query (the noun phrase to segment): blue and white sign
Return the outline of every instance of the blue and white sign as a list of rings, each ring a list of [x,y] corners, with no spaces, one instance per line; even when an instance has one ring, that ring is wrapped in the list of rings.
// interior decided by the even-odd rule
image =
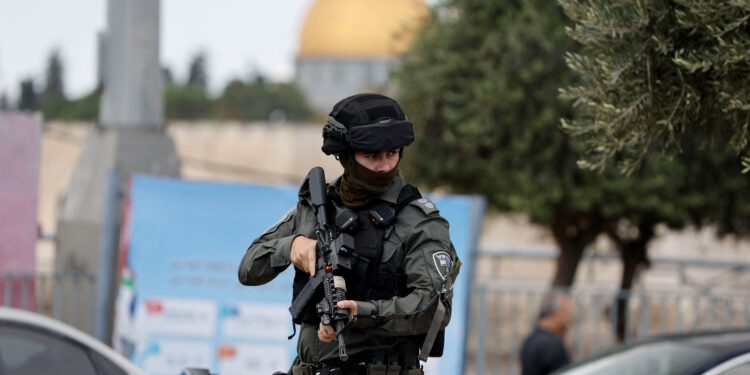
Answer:
[[[297,202],[297,187],[199,182],[137,175],[132,181],[124,233],[120,290],[117,303],[114,346],[152,375],[175,375],[184,367],[204,367],[223,375],[265,374],[287,370],[296,354],[296,340],[286,340],[292,331],[289,309],[294,271],[288,269],[267,285],[252,287],[241,286],[237,278],[238,266],[252,240],[284,217]],[[482,199],[463,196],[430,197],[450,224],[451,238],[464,265],[455,286],[452,321],[446,332],[446,349],[442,358],[432,358],[425,364],[430,374],[462,374],[470,287],[472,278],[475,248],[484,208]]]

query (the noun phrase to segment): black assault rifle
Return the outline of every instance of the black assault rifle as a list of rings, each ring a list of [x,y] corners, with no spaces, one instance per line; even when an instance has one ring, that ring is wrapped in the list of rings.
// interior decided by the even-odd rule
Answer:
[[[351,271],[351,254],[354,249],[354,242],[351,235],[340,232],[341,225],[333,226],[329,224],[326,209],[327,196],[324,172],[321,167],[315,167],[310,170],[304,183],[308,185],[310,196],[309,202],[312,206],[317,217],[316,271],[314,277],[310,278],[293,301],[290,310],[294,324],[300,324],[303,313],[322,283],[324,297],[316,306],[316,310],[323,325],[331,326],[335,328],[337,335],[339,356],[342,361],[346,361],[348,357],[344,340],[341,331],[350,322],[349,310],[338,308],[336,303],[346,299],[346,285],[343,275]],[[342,223],[343,227],[348,227],[352,223]],[[355,220],[356,216],[350,219]]]

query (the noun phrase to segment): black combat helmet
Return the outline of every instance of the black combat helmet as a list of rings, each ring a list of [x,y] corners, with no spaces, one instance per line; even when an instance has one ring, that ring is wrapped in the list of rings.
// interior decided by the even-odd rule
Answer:
[[[365,93],[351,96],[340,101],[333,108],[323,129],[323,144],[322,151],[328,155],[339,155],[350,150],[372,152],[400,149],[412,143],[414,139],[413,125],[407,119],[399,105],[394,99],[378,94]]]

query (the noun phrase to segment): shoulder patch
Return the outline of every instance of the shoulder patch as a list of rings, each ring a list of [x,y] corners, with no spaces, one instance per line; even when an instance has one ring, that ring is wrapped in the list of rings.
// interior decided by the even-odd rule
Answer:
[[[440,251],[433,253],[432,257],[436,269],[441,279],[445,281],[451,272],[452,265],[452,261],[450,256],[447,252],[443,251]]]
[[[433,202],[428,198],[423,197],[423,198],[413,200],[410,204],[419,208],[426,214],[424,215],[429,215],[435,212],[439,212],[439,210]]]

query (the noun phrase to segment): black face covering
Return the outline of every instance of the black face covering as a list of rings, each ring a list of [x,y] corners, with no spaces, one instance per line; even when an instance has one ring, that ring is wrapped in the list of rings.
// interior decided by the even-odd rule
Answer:
[[[352,154],[341,154],[340,161],[345,171],[342,178],[339,190],[339,194],[344,204],[350,207],[359,207],[363,205],[368,198],[380,195],[386,192],[390,187],[398,173],[398,162],[392,170],[385,172],[375,172],[357,163]]]

